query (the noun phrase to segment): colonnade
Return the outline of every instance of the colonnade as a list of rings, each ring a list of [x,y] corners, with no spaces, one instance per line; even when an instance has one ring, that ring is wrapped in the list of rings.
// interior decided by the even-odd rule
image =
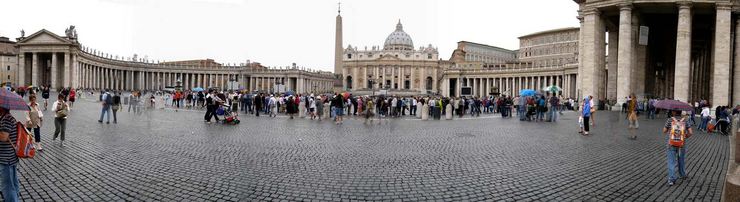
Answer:
[[[274,86],[278,84],[285,85],[284,91],[293,91],[297,93],[328,92],[333,89],[333,77],[327,74],[296,69],[266,69],[258,70],[239,67],[234,67],[206,69],[193,69],[193,67],[166,66],[144,63],[129,63],[125,61],[109,61],[85,55],[76,64],[80,69],[79,73],[80,83],[79,88],[122,90],[162,90],[166,88],[172,88],[179,85],[185,90],[200,87],[205,89],[209,88],[250,90],[257,90],[263,92],[277,92]],[[234,82],[232,87],[230,82]]]
[[[461,87],[472,87],[472,96],[479,97],[487,96],[491,94],[492,87],[497,87],[499,93],[509,96],[518,96],[521,89],[531,89],[539,91],[551,85],[556,85],[562,88],[562,90],[559,95],[566,97],[574,97],[576,92],[575,85],[576,74],[563,74],[561,75],[542,75],[520,76],[488,77],[478,77],[474,76],[454,78],[447,78],[445,81],[445,89],[449,89],[452,79],[456,79],[458,88]],[[447,92],[447,96],[461,96],[460,90],[455,90],[455,95],[449,95],[450,92]]]

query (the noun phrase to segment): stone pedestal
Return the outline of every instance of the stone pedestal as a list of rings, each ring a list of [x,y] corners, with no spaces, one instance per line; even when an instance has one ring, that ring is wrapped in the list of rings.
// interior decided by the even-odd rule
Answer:
[[[445,115],[445,119],[448,120],[452,120],[453,116],[452,112],[453,110],[452,111],[452,106],[453,105],[449,104],[446,106],[445,113],[446,111]]]
[[[421,112],[421,119],[424,120],[428,120],[429,118],[429,106],[427,105],[423,105]]]

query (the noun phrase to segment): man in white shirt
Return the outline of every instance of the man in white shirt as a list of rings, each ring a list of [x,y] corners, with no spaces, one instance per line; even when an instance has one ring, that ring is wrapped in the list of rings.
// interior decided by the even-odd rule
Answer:
[[[702,109],[701,114],[702,121],[698,127],[699,130],[704,131],[706,132],[708,123],[711,119],[710,112],[710,110],[708,106],[704,106]]]

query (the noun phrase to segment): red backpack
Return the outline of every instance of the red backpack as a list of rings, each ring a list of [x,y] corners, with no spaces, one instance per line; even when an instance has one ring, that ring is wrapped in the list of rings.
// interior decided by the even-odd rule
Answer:
[[[686,132],[687,128],[686,130],[684,119],[678,120],[674,118],[672,118],[669,141],[669,145],[676,147],[683,147],[685,142]]]
[[[17,157],[22,158],[31,158],[35,157],[36,149],[33,143],[34,143],[34,139],[30,132],[25,128],[21,122],[16,122],[17,133],[17,137],[16,144],[13,146],[16,151]]]

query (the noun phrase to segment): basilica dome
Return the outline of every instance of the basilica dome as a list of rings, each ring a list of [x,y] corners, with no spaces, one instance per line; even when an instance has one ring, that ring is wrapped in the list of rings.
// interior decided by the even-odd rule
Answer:
[[[413,50],[413,43],[411,38],[407,33],[403,31],[403,28],[401,23],[400,20],[396,26],[396,30],[389,35],[386,39],[384,45],[384,50]]]

